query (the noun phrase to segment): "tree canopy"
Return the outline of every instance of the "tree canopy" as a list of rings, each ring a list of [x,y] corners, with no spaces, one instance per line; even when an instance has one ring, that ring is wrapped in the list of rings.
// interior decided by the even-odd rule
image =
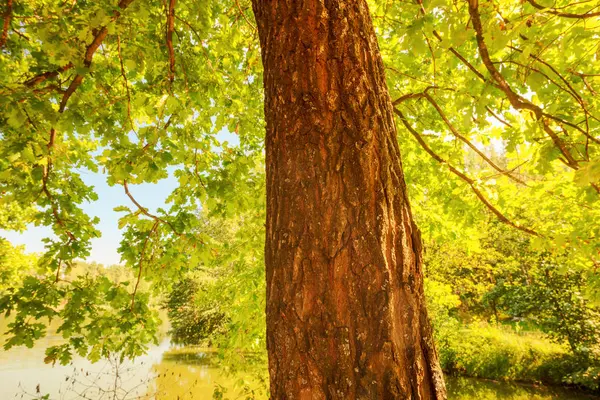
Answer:
[[[48,361],[68,361],[74,352],[94,359],[117,350],[130,357],[142,353],[157,331],[157,314],[148,307],[148,297],[167,291],[177,278],[199,265],[231,265],[238,280],[219,287],[219,294],[237,299],[236,307],[258,310],[264,286],[261,277],[264,207],[264,136],[262,70],[258,38],[248,0],[84,1],[8,0],[5,5],[0,43],[0,228],[23,230],[27,224],[50,226],[54,232],[36,269],[17,286],[4,290],[0,311],[15,314],[7,346],[28,344],[44,335],[48,319],[61,319],[60,331],[69,343],[48,351]],[[481,220],[497,220],[529,237],[533,248],[564,256],[593,282],[600,260],[600,2],[491,0],[455,2],[444,0],[405,2],[374,0],[370,3],[396,112],[400,146],[410,196],[420,228],[428,240],[460,239],[467,250],[477,251]],[[103,200],[81,179],[83,170],[104,174],[109,185],[120,186],[131,202],[118,207],[123,238],[119,252],[134,278],[118,283],[98,276],[65,277],[76,260],[88,257],[92,239],[99,237],[98,220],[85,214],[80,205]],[[137,184],[159,181],[174,175],[180,184],[168,197],[168,207],[152,214],[128,189]],[[233,324],[253,326],[249,333],[260,344],[263,316],[241,313]],[[234,225],[226,239],[214,227],[214,218]],[[217,139],[220,131],[238,135],[240,144],[232,146]],[[141,279],[150,282],[147,289],[139,291]]]

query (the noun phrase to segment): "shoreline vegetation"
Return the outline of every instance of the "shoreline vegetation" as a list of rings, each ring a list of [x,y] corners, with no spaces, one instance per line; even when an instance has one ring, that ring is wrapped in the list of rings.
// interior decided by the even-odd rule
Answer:
[[[566,339],[554,336],[533,323],[533,318],[510,318],[505,311],[504,320],[498,321],[484,311],[472,312],[477,309],[476,301],[468,300],[469,293],[465,289],[461,295],[449,284],[428,278],[424,284],[442,368],[447,375],[456,378],[466,377],[501,382],[569,389],[592,395],[599,396],[600,366],[595,348],[585,352],[574,353]],[[219,362],[216,366],[226,371],[245,371],[266,381],[266,353],[259,339],[253,347],[240,340],[240,330],[249,324],[242,316],[228,311],[228,297],[221,297],[227,301],[216,303],[214,291],[221,292],[218,279],[195,273],[175,284],[167,297],[153,302],[151,307],[158,311],[163,322],[158,331],[162,338],[170,337],[173,343],[182,347],[171,349],[164,354],[165,359],[173,358],[195,360],[200,352],[213,354],[204,361]],[[93,277],[106,276],[118,282],[125,282],[130,279],[131,273],[119,266],[107,267],[79,262],[68,273]],[[14,247],[11,253],[19,266],[15,273],[23,276],[35,261],[35,256],[24,254]],[[11,319],[4,319],[1,327],[3,335],[10,327]],[[57,319],[49,327],[49,332],[56,330],[60,325]],[[435,268],[437,261],[429,256],[429,268]],[[447,268],[452,270],[453,259],[446,259]],[[258,325],[257,330],[261,328],[260,321],[252,321]],[[443,276],[438,268],[437,277]],[[232,325],[236,318],[243,318]]]
[[[469,255],[454,248],[437,249],[426,254],[426,265],[430,277],[425,280],[425,290],[442,368],[448,376],[561,387],[596,395],[600,394],[600,365],[596,343],[598,333],[588,327],[596,322],[595,306],[582,300],[573,287],[585,289],[586,281],[574,272],[539,266],[541,255],[524,251],[517,257],[502,252],[511,247],[515,239],[501,230],[491,234],[492,250]],[[163,322],[156,334],[164,338],[169,335],[173,343],[188,346],[165,354],[167,358],[179,352],[179,357],[186,353],[193,358],[200,348],[211,348],[224,371],[245,371],[266,381],[266,354],[263,344],[264,320],[260,320],[262,303],[260,295],[262,288],[259,283],[242,298],[230,281],[234,272],[218,259],[210,270],[194,271],[172,285],[169,295],[153,299],[150,308],[159,314]],[[64,275],[65,280],[71,276],[102,277],[124,284],[132,280],[132,272],[120,266],[105,267],[99,264],[79,262]],[[34,267],[37,256],[24,253],[22,249],[4,242],[14,266],[10,279],[15,280],[23,279]],[[520,277],[521,264],[526,265],[530,278],[539,280],[536,286],[553,290],[531,292],[533,286]],[[553,307],[554,303],[569,308],[573,318],[565,322]],[[250,282],[262,282],[261,266],[255,263],[250,270]],[[522,309],[520,304],[529,303],[535,295],[539,309]],[[49,327],[49,332],[60,328],[60,319],[55,319]],[[568,322],[573,327],[566,336],[561,329]],[[3,335],[10,327],[9,320],[3,320]],[[147,283],[141,282],[140,291],[148,291]],[[474,276],[478,281],[467,284]]]
[[[583,379],[587,370],[589,375],[593,373],[593,366],[582,366],[579,360],[568,352],[567,348],[552,342],[535,332],[517,333],[510,327],[496,327],[483,322],[460,328],[454,337],[440,337],[438,348],[444,373],[454,377],[466,377],[499,382],[572,389],[598,397],[597,377],[589,376],[589,380]]]

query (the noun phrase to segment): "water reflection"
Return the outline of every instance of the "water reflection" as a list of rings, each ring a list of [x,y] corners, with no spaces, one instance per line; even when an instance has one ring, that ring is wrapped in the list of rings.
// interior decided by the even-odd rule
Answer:
[[[128,361],[120,362],[116,359],[101,361],[93,364],[85,359],[77,358],[68,366],[44,364],[43,360],[46,347],[62,342],[62,338],[50,336],[30,349],[24,348],[14,348],[8,351],[0,350],[0,399],[23,398],[39,398],[48,393],[51,399],[69,400],[74,399],[91,399],[95,400],[110,399],[141,399],[145,397],[148,386],[152,379],[151,373],[153,366],[161,363],[162,354],[169,349],[170,343],[166,341],[150,349],[147,355],[137,358],[134,362]]]
[[[186,399],[212,399],[214,394],[218,398],[219,394],[224,394],[223,398],[234,399],[266,399],[265,386],[259,382],[240,375],[223,374],[218,364],[217,357],[210,350],[189,348],[182,348],[165,353],[161,362],[153,366],[153,373],[155,378],[148,392],[154,394],[156,398],[167,400]]]
[[[50,399],[91,399],[95,400],[112,399],[128,400],[139,399],[183,400],[190,399],[211,400],[216,391],[217,398],[228,399],[266,399],[265,384],[241,374],[236,376],[222,374],[217,358],[211,350],[196,348],[179,348],[172,346],[167,339],[158,346],[151,348],[148,354],[131,362],[120,363],[115,360],[93,364],[83,359],[77,359],[69,366],[51,366],[43,363],[45,347],[61,342],[61,337],[50,336],[39,343],[33,349],[15,348],[6,352],[0,350],[0,399],[23,398],[38,398],[45,393],[50,394]],[[586,400],[598,398],[563,389],[518,385],[463,378],[451,378],[447,381],[450,400]]]

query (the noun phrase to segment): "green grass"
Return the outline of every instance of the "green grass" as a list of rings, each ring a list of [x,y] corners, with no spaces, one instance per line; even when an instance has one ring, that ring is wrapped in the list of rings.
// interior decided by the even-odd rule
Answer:
[[[556,385],[575,384],[583,388],[594,391],[598,389],[599,376],[594,375],[594,368],[584,364],[571,355],[566,347],[552,342],[539,333],[531,332],[517,332],[509,327],[499,327],[484,323],[480,323],[463,326],[457,323],[445,326],[437,332],[438,346],[442,367],[448,374],[506,381],[518,381]],[[593,372],[587,374],[585,379],[572,379],[585,374],[585,370]]]

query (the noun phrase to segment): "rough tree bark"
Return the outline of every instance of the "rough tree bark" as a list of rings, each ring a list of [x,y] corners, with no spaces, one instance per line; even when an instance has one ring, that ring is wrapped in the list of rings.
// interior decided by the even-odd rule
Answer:
[[[252,0],[262,51],[265,93],[267,180],[266,272],[267,278],[267,336],[271,395],[273,399],[446,399],[445,389],[424,302],[420,236],[411,216],[401,164],[391,103],[384,76],[384,69],[366,0]]]

